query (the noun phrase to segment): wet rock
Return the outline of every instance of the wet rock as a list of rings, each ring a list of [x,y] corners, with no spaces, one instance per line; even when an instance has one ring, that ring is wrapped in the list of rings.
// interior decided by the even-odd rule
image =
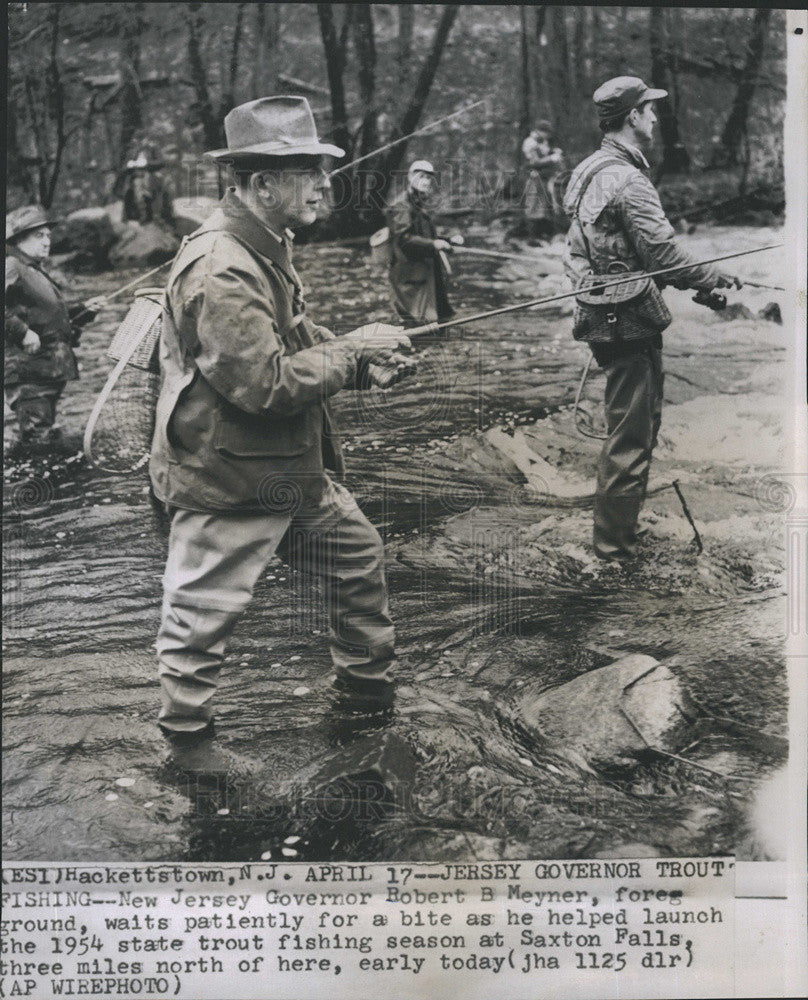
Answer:
[[[717,317],[725,321],[730,321],[740,319],[754,319],[755,315],[744,303],[730,303],[722,310],[716,312]]]
[[[108,253],[116,241],[117,237],[114,221],[109,211],[102,206],[78,210],[69,214],[54,231],[53,250],[55,254],[71,254],[71,265],[79,266],[105,267],[108,263]]]
[[[771,302],[758,312],[758,317],[760,318],[779,325],[783,325],[782,313],[779,304],[776,302]]]
[[[563,685],[538,694],[528,693],[520,699],[517,709],[520,722],[529,732],[555,752],[573,759],[578,755],[591,766],[624,768],[633,764],[649,747],[674,752],[684,745],[694,713],[683,687],[671,671],[650,656],[633,654],[604,667],[586,673]]]
[[[405,802],[414,780],[416,769],[416,759],[408,743],[394,733],[388,731],[365,736],[349,747],[339,751],[322,764],[308,783],[313,792],[313,798],[323,806],[324,814],[343,819],[356,807],[358,819],[380,818],[388,812],[393,803]]]
[[[562,473],[534,450],[524,433],[517,428],[511,436],[498,428],[492,428],[483,435],[488,443],[500,452],[515,465],[524,476],[531,490],[540,495],[548,495],[555,498],[580,500],[591,495],[591,484],[577,477]]]
[[[110,262],[117,267],[153,266],[170,259],[176,252],[179,246],[179,240],[172,232],[154,223],[142,224],[131,222],[123,225],[121,236],[109,252]]]

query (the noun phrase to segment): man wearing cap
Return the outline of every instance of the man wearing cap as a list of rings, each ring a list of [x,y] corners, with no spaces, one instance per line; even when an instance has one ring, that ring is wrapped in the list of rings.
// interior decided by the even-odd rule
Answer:
[[[165,164],[142,150],[136,158],[129,160],[124,168],[122,180],[123,220],[137,222],[141,224],[157,223],[173,230],[176,221],[173,210],[173,201],[170,190],[160,174]]]
[[[6,224],[5,323],[5,356],[4,389],[7,402],[19,420],[19,448],[24,452],[43,449],[59,440],[60,432],[55,425],[56,405],[68,381],[78,379],[78,370],[73,348],[77,343],[83,326],[95,316],[94,304],[66,303],[60,285],[44,270],[43,263],[50,255],[52,221],[39,205],[27,205],[9,213]]]
[[[607,309],[586,307],[579,299],[573,330],[574,338],[588,342],[596,361],[606,372],[605,406],[608,432],[599,461],[594,509],[594,549],[600,559],[624,561],[636,555],[638,515],[645,497],[652,453],[660,425],[663,386],[661,333],[672,320],[656,289],[668,283],[680,288],[712,289],[740,284],[712,265],[696,265],[693,257],[679,245],[649,176],[648,154],[654,141],[655,101],[667,97],[667,91],[650,89],[637,77],[623,76],[605,82],[593,95],[603,139],[600,149],[577,166],[565,194],[564,207],[571,219],[565,264],[572,280],[579,289],[594,275],[649,271],[682,265],[683,270],[656,282],[646,293]]]
[[[336,478],[343,470],[340,442],[329,408],[329,398],[341,390],[366,386],[376,375],[400,377],[408,371],[396,349],[410,342],[394,327],[365,327],[339,338],[309,319],[291,254],[292,228],[313,223],[328,183],[321,157],[345,155],[341,149],[321,142],[305,97],[265,97],[233,109],[224,120],[228,147],[208,155],[232,164],[237,179],[209,220],[184,242],[168,278],[161,344],[162,389],[158,400],[150,470],[154,491],[172,515],[161,624],[157,644],[162,697],[159,725],[171,744],[175,761],[187,772],[228,772],[233,757],[213,744],[213,700],[229,634],[251,598],[254,585],[276,550],[296,569],[316,574],[323,584],[331,623],[331,652],[339,686],[352,707],[378,712],[391,705],[394,631],[389,615],[381,538]]]
[[[395,310],[408,326],[413,326],[447,319],[455,313],[449,303],[446,288],[447,263],[441,255],[452,250],[452,242],[437,238],[436,230],[428,211],[428,204],[435,185],[435,169],[428,160],[416,160],[409,168],[406,189],[389,204],[386,215],[391,241],[390,279]]]

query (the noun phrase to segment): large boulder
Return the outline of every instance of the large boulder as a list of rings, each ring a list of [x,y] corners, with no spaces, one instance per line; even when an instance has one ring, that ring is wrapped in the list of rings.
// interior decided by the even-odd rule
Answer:
[[[122,224],[120,237],[109,253],[109,261],[118,268],[154,266],[171,259],[179,248],[179,239],[170,231],[154,223],[141,224],[134,222]]]
[[[110,213],[105,207],[92,207],[71,212],[54,230],[53,248],[54,254],[70,254],[72,266],[101,268],[108,265],[108,253],[117,240],[116,226]]]
[[[695,713],[685,690],[671,670],[648,655],[633,654],[606,666],[586,673],[565,684],[539,693],[526,692],[517,705],[518,722],[546,749],[596,768],[631,766],[650,749],[675,752],[685,745]]]

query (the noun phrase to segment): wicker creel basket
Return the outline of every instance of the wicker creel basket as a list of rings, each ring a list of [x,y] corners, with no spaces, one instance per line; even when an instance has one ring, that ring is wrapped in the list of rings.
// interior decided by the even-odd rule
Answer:
[[[159,367],[159,345],[162,322],[163,294],[161,289],[147,288],[135,292],[135,300],[110,343],[106,355],[116,363],[92,410],[84,435],[84,450],[87,460],[95,467],[103,471],[120,474],[133,472],[143,467],[148,460],[154,427],[155,408],[160,386]]]

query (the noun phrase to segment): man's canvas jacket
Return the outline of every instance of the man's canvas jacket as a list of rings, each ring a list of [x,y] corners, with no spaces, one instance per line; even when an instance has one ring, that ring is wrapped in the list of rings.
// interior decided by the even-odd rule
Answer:
[[[610,264],[616,261],[625,263],[630,271],[651,271],[679,265],[693,265],[694,259],[676,242],[674,230],[664,212],[657,192],[648,176],[649,165],[641,151],[606,135],[602,142],[601,148],[577,166],[569,182],[564,200],[564,209],[571,218],[565,261],[567,273],[576,286],[583,277],[591,273],[607,273]],[[719,272],[712,265],[699,265],[658,281],[660,285],[671,284],[681,288],[694,287],[710,290],[716,287]],[[580,195],[591,166],[601,161],[606,163]]]
[[[305,317],[301,285],[291,261],[288,238],[277,238],[230,190],[210,219],[185,242],[173,265],[167,288],[160,347],[162,385],[157,407],[150,470],[156,497],[172,506],[195,510],[274,510],[282,500],[292,507],[304,496],[319,496],[325,483],[324,468],[343,473],[342,451],[326,404],[329,397],[344,387],[354,387],[357,371],[356,349]]]

